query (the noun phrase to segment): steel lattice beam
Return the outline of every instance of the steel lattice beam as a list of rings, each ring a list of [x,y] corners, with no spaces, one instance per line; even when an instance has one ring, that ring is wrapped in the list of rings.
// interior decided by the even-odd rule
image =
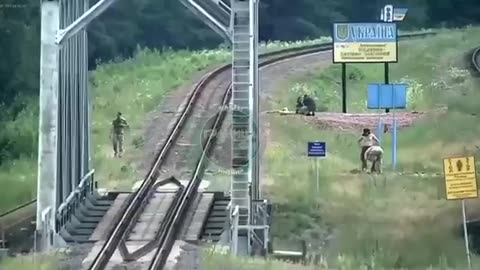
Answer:
[[[212,15],[207,12],[199,3],[193,0],[180,0],[180,2],[201,19],[206,24],[219,35],[226,40],[231,41],[231,32],[229,26],[223,24]],[[224,9],[226,5],[222,1],[222,4],[216,2],[218,0],[210,0],[215,3],[219,5],[221,12],[226,12]]]
[[[64,29],[59,31],[56,40],[56,44],[61,44],[67,39],[71,37],[83,29],[94,19],[99,16],[109,7],[117,0],[101,0],[89,9],[73,22]]]
[[[86,27],[90,22],[104,12],[116,0],[102,0],[89,9],[89,0],[41,0],[41,45],[40,86],[39,152],[37,202],[37,223],[38,249],[48,249],[52,246],[57,246],[63,243],[60,235],[64,236],[66,227],[71,221],[76,210],[95,198],[91,151],[91,113],[90,94],[88,86],[88,41]]]

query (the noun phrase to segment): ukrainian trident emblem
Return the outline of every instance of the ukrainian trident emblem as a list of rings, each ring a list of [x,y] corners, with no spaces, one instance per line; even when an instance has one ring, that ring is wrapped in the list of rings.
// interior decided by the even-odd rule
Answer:
[[[336,27],[336,36],[339,41],[344,41],[348,39],[349,35],[349,29],[348,24],[337,24]]]

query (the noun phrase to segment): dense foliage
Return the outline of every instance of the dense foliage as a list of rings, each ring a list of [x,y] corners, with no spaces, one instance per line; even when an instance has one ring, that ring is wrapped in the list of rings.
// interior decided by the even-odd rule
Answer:
[[[89,55],[91,67],[100,60],[104,61],[130,56],[137,46],[156,48],[172,47],[196,49],[202,47],[217,47],[222,41],[214,32],[209,29],[176,0],[139,0],[135,1],[119,0],[104,14],[89,26]],[[35,97],[38,93],[39,71],[39,0],[0,0],[0,123],[10,122],[21,116],[21,112],[28,103],[29,97]],[[331,22],[350,20],[373,20],[378,18],[380,8],[386,3],[382,1],[362,1],[360,6],[358,0],[262,0],[260,14],[261,18],[260,33],[262,40],[291,40],[317,37],[330,34]],[[394,0],[389,3],[410,8],[407,20],[401,24],[403,29],[430,27],[440,25],[457,26],[474,23],[480,19],[480,5],[477,0]],[[12,137],[2,131],[0,135],[0,166],[3,160],[17,157],[30,152],[12,142]],[[91,6],[97,1],[91,0]]]

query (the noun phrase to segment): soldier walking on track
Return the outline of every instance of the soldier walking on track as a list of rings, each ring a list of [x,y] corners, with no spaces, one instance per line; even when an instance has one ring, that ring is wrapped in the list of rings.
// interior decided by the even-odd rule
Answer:
[[[128,128],[128,124],[126,120],[121,116],[123,115],[119,112],[117,113],[117,117],[116,119],[112,121],[112,128],[110,136],[110,139],[112,139],[114,154],[115,157],[121,157],[123,152],[124,128]]]

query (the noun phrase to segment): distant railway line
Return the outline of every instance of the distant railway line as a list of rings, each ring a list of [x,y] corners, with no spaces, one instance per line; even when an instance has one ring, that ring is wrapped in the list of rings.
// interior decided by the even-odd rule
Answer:
[[[471,55],[471,64],[473,71],[480,75],[480,47],[479,47],[475,49],[474,49]]]
[[[156,157],[153,164],[138,190],[131,194],[125,205],[117,216],[111,223],[115,224],[108,234],[104,243],[88,269],[93,270],[106,269],[114,252],[118,250],[126,260],[134,260],[154,250],[154,255],[146,269],[162,269],[173,245],[178,236],[180,226],[184,221],[187,212],[195,197],[207,163],[206,156],[215,144],[215,131],[203,142],[205,149],[199,156],[195,167],[188,180],[188,184],[182,186],[179,181],[173,177],[158,181],[160,169],[164,163],[171,162],[175,157],[169,154],[178,146],[174,143],[181,137],[189,137],[198,125],[192,116],[218,113],[210,128],[217,131],[221,128],[228,110],[218,110],[217,104],[226,109],[231,98],[231,65],[226,65],[204,76],[186,99],[185,106],[177,116],[168,136]],[[126,248],[125,244],[137,221],[141,219],[146,209],[152,208],[153,198],[156,188],[169,183],[174,183],[177,187],[176,192],[172,194],[167,205],[165,214],[155,231],[153,238],[146,245],[131,254]],[[260,66],[264,67],[288,59],[332,50],[332,43],[295,48],[260,55]],[[33,222],[35,218],[36,200],[26,204],[0,215],[0,233],[4,232],[8,238],[12,231],[18,230],[18,220]],[[434,32],[427,32],[401,35],[401,39],[414,38],[420,38],[436,34]],[[477,49],[471,59],[479,70],[478,65],[480,57]]]
[[[136,260],[139,255],[144,255],[153,249],[156,253],[147,269],[162,269],[168,256],[186,215],[186,211],[194,198],[198,187],[201,181],[207,162],[206,156],[215,142],[215,136],[219,131],[225,118],[232,93],[232,89],[227,75],[231,73],[230,65],[226,65],[205,76],[195,88],[190,97],[187,105],[175,125],[149,174],[138,191],[134,194],[134,198],[98,254],[88,270],[98,270],[103,269],[108,265],[109,259],[116,249],[120,247],[121,253],[128,253],[121,243],[124,242],[133,225],[140,216],[149,198],[156,188],[152,188],[156,180],[155,174],[168,157],[168,152],[182,132],[188,132],[193,129],[187,127],[187,118],[191,115],[205,114],[205,107],[210,107],[217,111],[219,107],[213,106],[204,106],[208,102],[214,102],[220,100],[221,109],[210,127],[213,131],[203,144],[205,149],[198,159],[197,163],[186,187],[179,185],[177,192],[173,198],[155,237],[155,242],[137,254],[127,254]],[[265,66],[282,60],[330,50],[331,44],[285,51],[267,54],[262,56],[263,60],[259,66]],[[223,91],[216,91],[219,87],[213,86],[218,84],[223,82],[224,86]],[[164,183],[177,181],[173,179],[168,179]],[[161,181],[155,185],[163,185]]]

